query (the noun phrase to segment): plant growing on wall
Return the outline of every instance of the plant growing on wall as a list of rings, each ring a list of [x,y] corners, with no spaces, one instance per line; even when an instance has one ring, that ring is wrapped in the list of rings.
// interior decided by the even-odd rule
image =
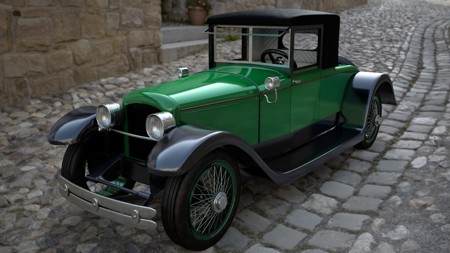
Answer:
[[[207,0],[187,0],[186,3],[187,7],[190,8],[200,8],[204,9],[209,10],[211,7]]]

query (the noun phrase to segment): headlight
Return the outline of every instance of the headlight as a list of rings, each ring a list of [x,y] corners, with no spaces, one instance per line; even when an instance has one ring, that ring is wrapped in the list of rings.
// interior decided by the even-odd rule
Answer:
[[[120,104],[116,103],[111,103],[113,104],[107,104],[98,106],[97,109],[96,114],[96,118],[98,125],[100,129],[107,129],[111,128],[115,125],[119,124],[121,120],[121,108]]]
[[[172,114],[168,112],[163,112],[159,113],[155,113],[148,116],[146,120],[146,130],[149,137],[157,141],[163,138],[165,131],[166,130],[171,128],[175,126],[176,124],[175,120]]]

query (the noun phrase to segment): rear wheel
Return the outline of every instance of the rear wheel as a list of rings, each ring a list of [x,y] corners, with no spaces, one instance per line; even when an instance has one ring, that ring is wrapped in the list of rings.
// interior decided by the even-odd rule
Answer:
[[[65,178],[81,187],[105,196],[115,196],[120,194],[120,190],[103,184],[91,182],[86,179],[86,175],[87,175],[93,172],[94,166],[100,166],[100,162],[106,162],[109,157],[104,156],[97,154],[93,154],[91,150],[88,148],[89,144],[77,143],[68,146],[64,155],[61,170],[61,175]],[[134,186],[135,182],[133,180],[127,179],[120,175],[120,168],[113,168],[103,175],[102,179],[106,180],[113,184],[130,189]]]
[[[185,174],[177,177],[169,178],[166,184],[162,206],[162,219],[166,233],[177,244],[191,250],[203,250],[213,245],[219,241],[230,225],[234,217],[238,205],[240,194],[240,180],[238,167],[234,160],[227,154],[221,151],[217,151],[209,154],[202,159]]]
[[[381,122],[381,118],[382,108],[380,97],[377,93],[376,95],[374,95],[370,102],[369,109],[366,121],[366,125],[364,131],[364,140],[355,146],[356,148],[361,149],[366,149],[372,146],[375,141],[376,138],[380,127]]]

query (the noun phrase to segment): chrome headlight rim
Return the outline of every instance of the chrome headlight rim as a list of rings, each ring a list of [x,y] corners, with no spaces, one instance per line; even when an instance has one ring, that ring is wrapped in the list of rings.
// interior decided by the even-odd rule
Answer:
[[[154,113],[147,116],[146,121],[146,131],[148,136],[153,140],[157,141],[161,140],[164,136],[167,130],[168,130],[172,128],[176,125],[176,122],[174,116],[169,112],[160,112],[158,113]]]
[[[109,103],[111,104],[106,104],[100,105],[97,107],[96,114],[96,120],[100,130],[107,129],[109,129],[115,126],[120,124],[122,119],[122,108],[120,104],[118,103]]]

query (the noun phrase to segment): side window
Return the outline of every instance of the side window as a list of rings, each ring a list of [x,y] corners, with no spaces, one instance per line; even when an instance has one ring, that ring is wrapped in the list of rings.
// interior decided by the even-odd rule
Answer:
[[[301,68],[311,66],[318,65],[319,39],[319,29],[314,29],[310,30],[299,30],[295,31],[294,35],[294,39],[293,43],[294,51],[293,59],[297,68]],[[288,38],[283,38],[283,44],[288,48]]]

